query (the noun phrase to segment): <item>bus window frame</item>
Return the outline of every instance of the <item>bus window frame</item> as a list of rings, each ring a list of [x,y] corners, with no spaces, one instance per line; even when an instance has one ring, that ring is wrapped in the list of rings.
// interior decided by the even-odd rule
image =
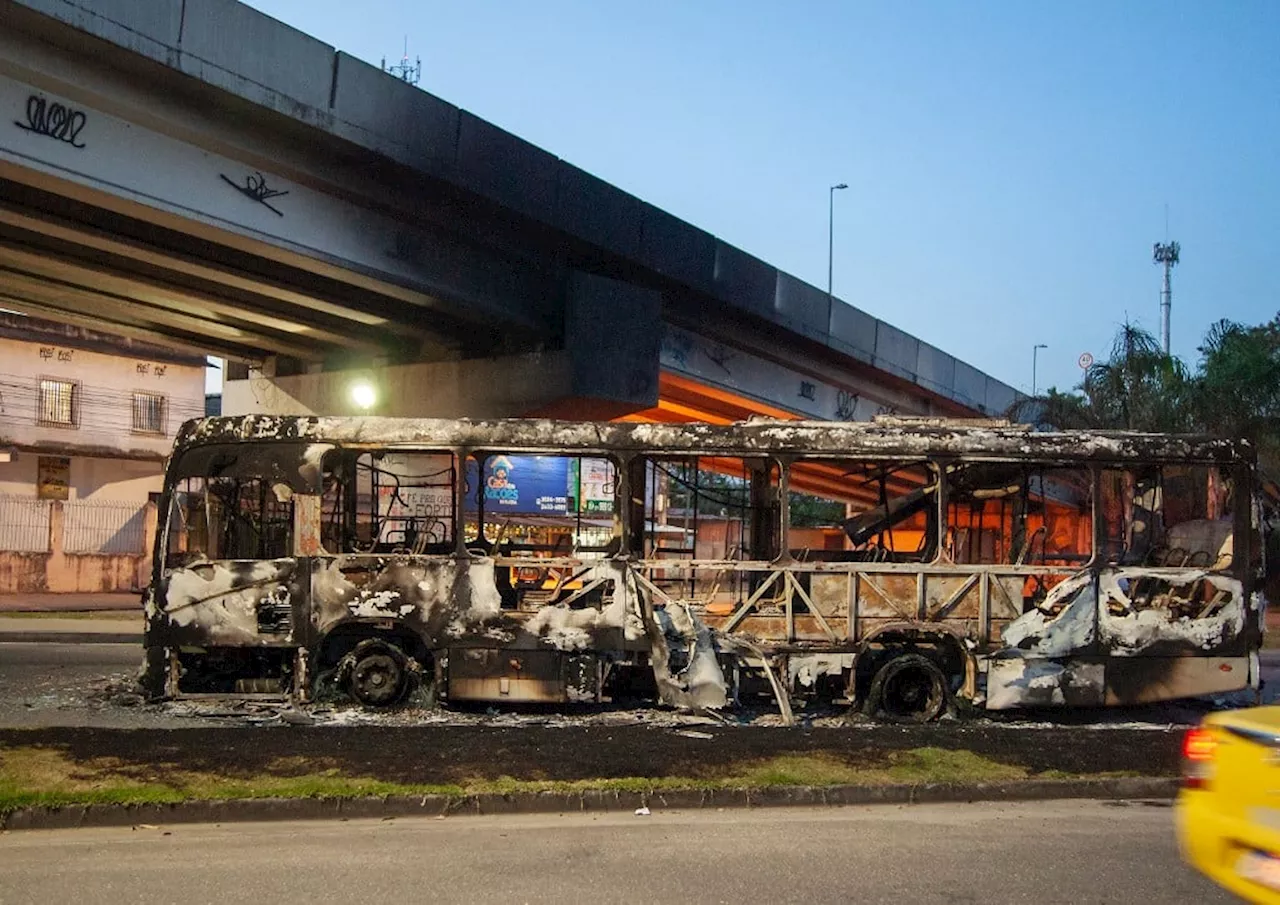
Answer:
[[[1089,477],[1091,530],[1090,535],[1091,551],[1088,559],[1067,565],[1041,565],[1009,563],[951,563],[958,567],[990,569],[1082,572],[1104,565],[1100,559],[1103,534],[1101,500],[1101,477],[1103,469],[1108,467],[1107,463],[1074,460],[992,457],[959,455],[952,457],[938,457],[933,460],[941,477],[939,532],[940,556],[950,525],[947,517],[950,509],[952,483],[947,469],[951,466],[961,464],[1019,465],[1032,471],[1057,469],[1074,470],[1087,473]]]
[[[887,559],[884,564],[890,564],[899,568],[924,568],[946,563],[941,558],[945,533],[944,519],[945,509],[945,484],[942,480],[943,470],[936,459],[929,457],[918,458],[877,455],[860,456],[849,454],[822,453],[818,454],[793,454],[777,457],[783,461],[782,508],[782,548],[786,558],[791,559],[791,469],[794,464],[820,460],[825,461],[843,460],[853,463],[885,463],[903,466],[923,466],[938,484],[939,490],[935,495],[933,519],[934,533],[932,540],[934,549],[932,557],[928,559],[896,561]],[[859,568],[879,564],[874,561],[850,559],[832,561],[836,564]]]
[[[767,463],[766,473],[777,473],[777,485],[766,485],[766,492],[771,490],[775,493],[772,530],[777,550],[771,558],[734,560],[740,564],[764,563],[772,565],[784,563],[789,559],[786,536],[787,526],[786,510],[787,454],[744,450],[730,451],[715,449],[692,451],[675,451],[647,448],[639,450],[630,450],[625,457],[617,457],[624,462],[624,470],[619,472],[619,515],[623,523],[623,550],[629,550],[639,561],[671,567],[703,562],[722,562],[714,559],[699,559],[693,556],[687,559],[666,559],[643,555],[644,545],[648,535],[645,529],[648,500],[647,463],[652,460],[667,461],[731,458],[744,461],[758,459]],[[632,486],[633,469],[637,464],[647,467],[641,472],[638,488]],[[747,497],[752,498],[753,485],[749,483]],[[638,504],[635,512],[628,511],[632,503]]]
[[[536,447],[498,449],[467,447],[457,449],[457,479],[455,514],[458,525],[456,534],[458,553],[473,560],[496,557],[507,559],[580,559],[584,553],[590,556],[610,556],[625,548],[626,526],[623,515],[624,479],[629,457],[621,451],[609,452],[598,450],[559,450]],[[614,467],[614,493],[613,510],[610,517],[614,524],[614,532],[609,544],[602,547],[575,547],[567,553],[553,557],[530,556],[537,548],[523,545],[502,551],[498,542],[488,540],[485,535],[483,481],[478,482],[473,494],[467,492],[467,464],[470,459],[476,459],[478,476],[483,476],[485,464],[490,457],[499,456],[548,457],[571,459],[607,459]],[[473,512],[476,516],[477,537],[470,539],[466,536],[467,516]],[[581,528],[582,514],[580,507],[575,516],[575,532]],[[475,510],[467,509],[474,503]],[[623,546],[619,547],[619,537]]]
[[[354,524],[356,493],[346,493],[346,487],[356,488],[358,461],[361,456],[383,454],[398,455],[449,456],[454,477],[453,486],[451,528],[454,540],[447,551],[400,554],[355,549],[331,551],[321,543],[318,555],[327,558],[360,556],[381,557],[392,555],[407,555],[415,557],[434,558],[457,556],[461,549],[460,534],[462,520],[460,515],[458,489],[466,483],[459,479],[459,456],[457,448],[391,444],[333,444],[321,459],[320,486],[315,492],[323,505],[325,493],[324,481],[325,475],[331,473],[328,464],[332,456],[340,456],[351,468],[339,478],[344,482],[342,529],[345,535],[354,536]]]

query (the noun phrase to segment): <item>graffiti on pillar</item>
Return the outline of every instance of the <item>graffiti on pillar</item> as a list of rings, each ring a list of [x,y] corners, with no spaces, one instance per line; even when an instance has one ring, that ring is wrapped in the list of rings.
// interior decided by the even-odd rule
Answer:
[[[855,420],[855,412],[859,397],[856,393],[851,393],[845,390],[839,390],[834,415],[835,420],[840,421],[848,421]]]
[[[812,401],[816,400],[816,384],[809,381],[800,381],[799,397]]]
[[[662,340],[661,353],[664,358],[668,358],[676,367],[687,369],[690,365],[688,360],[693,348],[693,341],[687,334],[679,333],[674,333],[669,330],[664,333]]]
[[[734,353],[722,345],[716,344],[704,347],[703,352],[707,359],[720,368],[727,374],[732,375],[732,372],[728,366],[728,362],[732,361],[736,357]]]
[[[261,204],[279,216],[284,217],[283,212],[269,203],[269,199],[280,197],[290,193],[286,190],[275,190],[268,187],[265,177],[259,170],[244,176],[243,184],[235,182],[224,174],[219,174],[222,180],[249,199]]]
[[[37,94],[33,94],[28,97],[25,112],[25,120],[14,120],[14,125],[23,130],[59,141],[78,149],[84,148],[85,144],[77,139],[87,123],[87,115],[82,111],[73,109],[59,102],[51,102],[46,98]]]

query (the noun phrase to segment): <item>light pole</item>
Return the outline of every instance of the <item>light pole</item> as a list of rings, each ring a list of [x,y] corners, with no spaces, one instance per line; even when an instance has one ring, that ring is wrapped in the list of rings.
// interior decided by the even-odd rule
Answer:
[[[1037,358],[1039,349],[1048,349],[1047,344],[1035,344],[1033,347],[1033,362],[1032,385],[1032,391],[1031,395],[1034,399],[1037,394]]]
[[[837,190],[843,190],[848,188],[847,184],[841,183],[829,187],[829,244],[828,267],[828,291],[829,303],[832,297],[833,260],[834,210],[834,192]]]

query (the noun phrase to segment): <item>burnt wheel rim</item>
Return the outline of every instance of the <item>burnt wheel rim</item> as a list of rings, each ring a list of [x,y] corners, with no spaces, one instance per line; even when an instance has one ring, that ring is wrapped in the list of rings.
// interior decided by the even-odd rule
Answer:
[[[372,653],[360,659],[352,670],[351,681],[352,693],[363,703],[373,705],[385,705],[393,702],[399,697],[403,681],[403,669],[395,657],[386,653]]]
[[[882,708],[888,715],[899,718],[918,719],[929,719],[941,709],[943,690],[937,675],[923,666],[910,665],[901,668],[888,677],[883,687],[881,704]]]

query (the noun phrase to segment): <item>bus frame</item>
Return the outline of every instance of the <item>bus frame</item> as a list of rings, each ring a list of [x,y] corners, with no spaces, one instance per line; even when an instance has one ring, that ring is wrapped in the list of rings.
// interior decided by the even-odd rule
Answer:
[[[997,421],[883,418],[863,423],[756,421],[730,425],[245,416],[198,420],[183,425],[167,468],[146,613],[144,684],[153,696],[287,695],[302,703],[336,691],[371,706],[401,703],[415,686],[449,702],[599,702],[637,695],[674,708],[714,709],[771,697],[788,722],[797,701],[822,697],[894,719],[923,722],[953,709],[1132,704],[1257,688],[1265,606],[1254,456],[1245,440],[1121,432],[1045,432]],[[613,468],[610,541],[585,553],[518,549],[487,532],[483,470],[495,456],[598,458]],[[433,543],[406,526],[396,542],[376,534],[333,550],[338,500],[358,499],[356,464],[413,454],[447,460],[448,483],[418,489],[448,501]],[[693,483],[691,555],[661,555],[658,520],[655,462],[744,462],[744,480],[718,483],[743,498],[742,548],[699,560],[697,478]],[[819,552],[792,546],[797,492],[838,459],[878,473],[879,495],[841,523],[840,548]],[[956,561],[958,519],[1020,492],[1022,537],[1003,537],[1004,561]],[[1075,476],[1088,555],[1054,561],[1045,536],[1055,469]],[[1188,520],[1181,548],[1153,543],[1178,481],[1129,476],[1208,474],[1210,518]],[[239,528],[265,556],[214,556],[216,513],[241,504],[250,507]],[[1104,479],[1124,506],[1125,542],[1145,530],[1147,547],[1104,555],[1119,515],[1103,511]],[[965,508],[948,509],[972,474],[1024,474],[1007,489],[971,491]],[[895,548],[892,527],[911,519],[922,525],[918,559]],[[885,491],[901,462],[925,476],[893,500]],[[1213,509],[1228,487],[1230,512]],[[1027,531],[1038,504],[1041,527]]]

